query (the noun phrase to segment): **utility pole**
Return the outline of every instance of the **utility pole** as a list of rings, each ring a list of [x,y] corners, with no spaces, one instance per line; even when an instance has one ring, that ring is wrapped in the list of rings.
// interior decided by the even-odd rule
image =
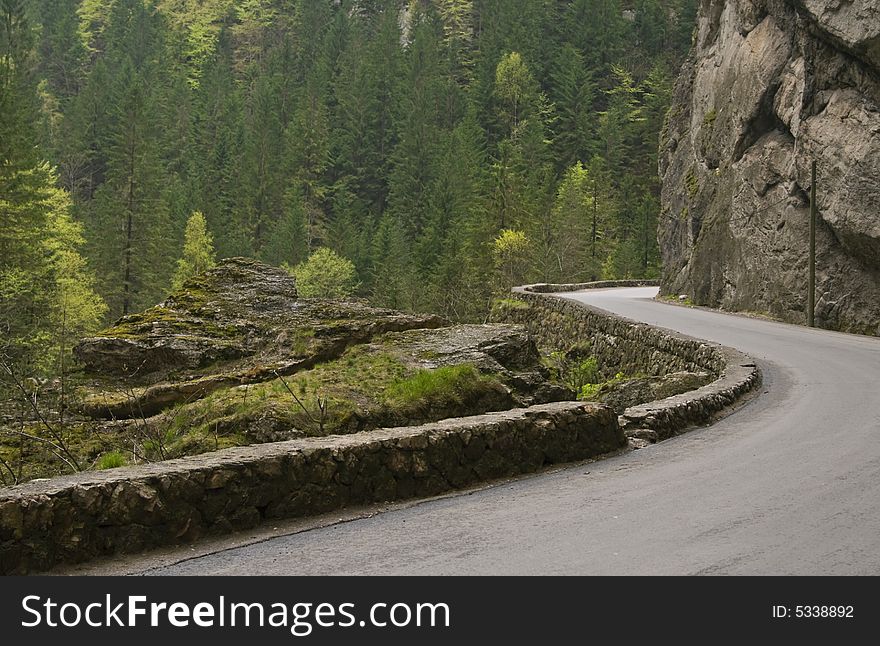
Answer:
[[[816,263],[816,235],[817,213],[817,189],[816,185],[817,167],[817,162],[813,160],[811,170],[810,216],[809,245],[809,269],[808,292],[808,326],[815,327],[815,285]]]
[[[598,200],[597,181],[594,177],[593,186],[593,212],[591,238],[591,253],[592,259],[596,257],[597,226],[598,208]]]

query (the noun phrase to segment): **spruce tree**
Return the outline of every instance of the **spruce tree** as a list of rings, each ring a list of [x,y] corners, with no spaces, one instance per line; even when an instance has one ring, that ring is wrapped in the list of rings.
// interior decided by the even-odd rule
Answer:
[[[172,265],[169,259],[167,241],[174,238],[167,203],[167,180],[160,150],[160,108],[163,98],[164,80],[159,56],[161,51],[161,18],[138,0],[118,0],[107,28],[108,48],[114,64],[110,70],[110,113],[101,140],[101,150],[106,166],[106,176],[88,210],[94,253],[101,279],[101,288],[113,315],[124,315],[154,304],[163,296],[171,279]]]
[[[208,229],[205,217],[201,212],[196,211],[190,217],[186,226],[182,257],[178,261],[172,284],[172,290],[179,290],[188,279],[202,273],[215,266],[216,260],[212,235]]]

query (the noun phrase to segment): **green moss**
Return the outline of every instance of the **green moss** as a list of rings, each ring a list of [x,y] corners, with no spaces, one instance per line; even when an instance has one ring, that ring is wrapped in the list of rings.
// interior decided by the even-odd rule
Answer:
[[[512,298],[499,298],[492,301],[492,307],[493,311],[517,310],[522,311],[530,309],[530,305],[523,301]]]
[[[240,338],[240,332],[237,327],[230,325],[220,325],[201,319],[189,318],[175,310],[160,306],[156,306],[140,313],[124,317],[111,327],[99,333],[98,336],[126,339],[136,339],[146,337],[157,327],[163,335],[205,336],[221,339],[231,340]]]
[[[714,123],[717,118],[717,110],[713,109],[704,114],[703,125],[711,128],[714,124]]]

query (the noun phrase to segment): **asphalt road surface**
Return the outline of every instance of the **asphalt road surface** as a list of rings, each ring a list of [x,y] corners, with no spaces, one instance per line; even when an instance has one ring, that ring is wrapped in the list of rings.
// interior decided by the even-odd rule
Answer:
[[[594,290],[567,295],[628,317],[735,347],[756,357],[765,374],[764,394],[721,422],[644,449],[597,462],[572,467],[331,526],[279,537],[143,571],[157,574],[880,574],[880,339],[847,335],[653,302],[656,288]]]

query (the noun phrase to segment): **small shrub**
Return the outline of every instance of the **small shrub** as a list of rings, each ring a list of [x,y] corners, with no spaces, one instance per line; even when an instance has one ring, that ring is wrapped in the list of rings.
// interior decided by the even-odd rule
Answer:
[[[492,244],[492,253],[495,265],[500,274],[502,286],[505,290],[517,284],[523,282],[528,263],[528,256],[530,249],[530,242],[524,232],[510,229],[505,229],[495,238]]]
[[[296,279],[298,293],[305,298],[344,299],[350,297],[357,290],[356,272],[354,264],[349,260],[326,248],[321,248],[314,252],[309,259],[290,270]]]
[[[579,348],[574,348],[567,353],[557,352],[552,352],[547,359],[547,364],[550,369],[552,378],[578,394],[584,385],[600,382],[600,374],[596,358],[591,356],[584,356],[589,350],[589,344]]]
[[[585,385],[595,384],[600,378],[596,357],[589,357],[584,360],[572,365],[567,374],[565,379],[565,383],[572,391],[579,392]]]
[[[585,384],[581,389],[577,399],[583,401],[592,401],[596,399],[604,384]]]
[[[602,392],[613,389],[616,385],[628,379],[623,373],[619,372],[611,379],[600,383],[586,383],[578,390],[578,399],[582,401],[595,401]]]

